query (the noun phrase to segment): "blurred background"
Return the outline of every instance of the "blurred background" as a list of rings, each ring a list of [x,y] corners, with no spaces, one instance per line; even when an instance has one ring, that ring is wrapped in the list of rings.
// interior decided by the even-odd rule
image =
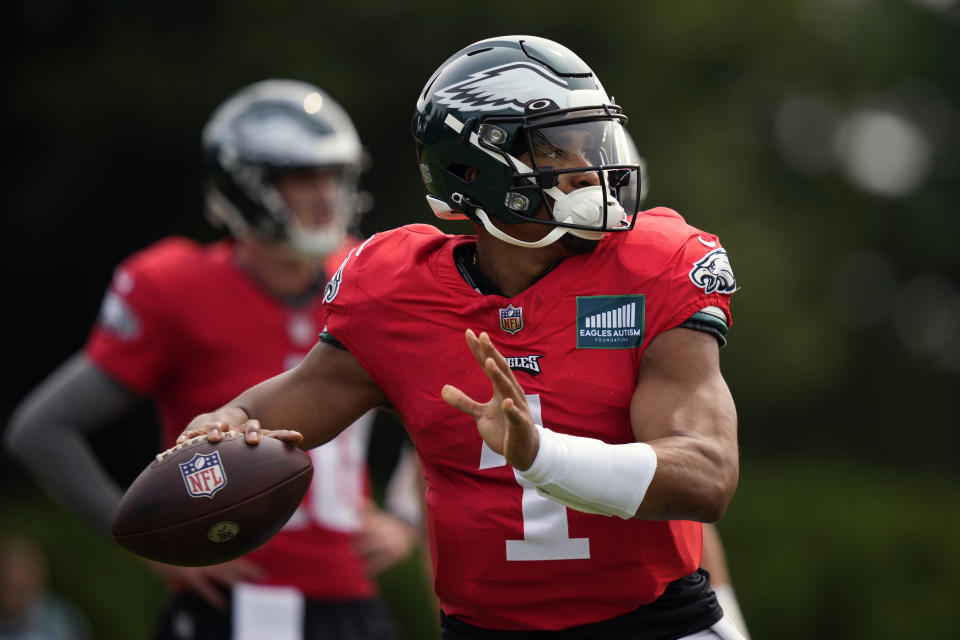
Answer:
[[[960,373],[960,100],[960,3],[955,0],[781,0],[777,2],[486,2],[471,3],[353,0],[349,3],[231,0],[185,3],[118,0],[19,0],[9,5],[0,28],[3,79],[2,259],[7,316],[4,346],[7,380],[0,391],[0,425],[27,391],[83,343],[116,263],[164,235],[181,234],[205,240],[219,236],[201,216],[199,130],[218,103],[243,85],[268,77],[299,78],[322,86],[350,112],[374,161],[363,182],[377,202],[362,224],[363,235],[408,222],[431,222],[408,128],[418,90],[445,58],[476,39],[523,32],[555,39],[579,53],[630,117],[628,128],[649,165],[649,205],[672,206],[692,224],[720,235],[743,289],[734,296],[735,322],[721,361],[740,411],[741,487],[720,527],[737,593],[753,638],[954,638],[960,625],[960,425],[956,416]],[[44,498],[18,465],[0,453],[0,533],[26,536],[46,553],[50,586],[86,614],[97,639],[146,638],[163,587],[144,568]],[[431,638],[433,620],[411,583],[423,586],[413,561],[388,573],[381,582],[411,638]],[[118,477],[130,481],[158,446],[143,436],[138,450],[113,443],[154,432],[147,408],[136,421],[122,423],[96,443]],[[396,428],[378,429],[389,442]]]

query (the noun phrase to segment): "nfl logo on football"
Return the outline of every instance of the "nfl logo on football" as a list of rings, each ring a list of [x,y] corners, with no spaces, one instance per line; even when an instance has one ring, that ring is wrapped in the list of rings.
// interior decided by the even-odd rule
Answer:
[[[500,325],[502,330],[511,334],[515,334],[523,328],[522,307],[515,307],[511,304],[506,308],[499,309]]]
[[[206,497],[211,498],[226,485],[227,480],[218,451],[207,454],[196,453],[190,461],[179,464],[180,470],[184,480],[188,494],[192,497]]]

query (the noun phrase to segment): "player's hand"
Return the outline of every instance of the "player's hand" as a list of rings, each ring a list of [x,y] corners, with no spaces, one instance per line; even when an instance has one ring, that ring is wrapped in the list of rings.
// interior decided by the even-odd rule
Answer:
[[[184,567],[165,564],[146,559],[142,560],[155,572],[174,586],[193,591],[214,607],[220,609],[227,609],[227,599],[224,592],[237,582],[258,580],[264,573],[258,566],[243,558],[220,564],[201,567]]]
[[[478,337],[468,328],[465,335],[468,346],[492,384],[494,397],[484,403],[477,402],[452,385],[444,385],[441,395],[449,405],[466,413],[476,420],[479,433],[488,446],[495,452],[504,456],[509,464],[519,470],[524,471],[532,465],[539,448],[539,436],[532,419],[523,389],[516,379],[505,359],[493,345],[487,333],[483,332]]]
[[[250,418],[244,410],[238,407],[228,406],[213,412],[199,415],[192,420],[176,440],[177,445],[195,436],[206,435],[209,442],[217,442],[221,440],[223,433],[231,431],[244,432],[247,444],[257,444],[262,437],[272,437],[295,446],[303,440],[303,435],[296,431],[282,429],[278,430],[263,429],[258,420]]]
[[[373,501],[368,499],[364,505],[362,528],[355,534],[354,545],[364,562],[369,575],[376,575],[390,567],[407,556],[418,542],[418,531],[408,523],[380,509]]]

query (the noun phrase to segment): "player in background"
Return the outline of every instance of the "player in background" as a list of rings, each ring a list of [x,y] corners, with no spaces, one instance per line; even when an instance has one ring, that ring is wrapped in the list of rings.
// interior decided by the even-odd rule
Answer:
[[[718,364],[730,321],[729,303],[737,283],[718,237],[688,225],[677,212],[661,207],[638,213],[637,164],[629,162],[623,130],[624,117],[585,62],[558,43],[536,37],[508,36],[478,42],[453,55],[433,74],[418,97],[412,127],[429,204],[439,218],[473,220],[477,235],[449,236],[428,225],[412,225],[377,234],[352,250],[325,289],[326,331],[298,367],[248,389],[226,405],[191,420],[180,439],[202,434],[216,442],[226,430],[243,431],[251,444],[268,435],[309,447],[326,441],[372,407],[390,406],[398,413],[419,453],[425,478],[431,550],[445,640],[496,639],[572,638],[742,639],[723,614],[701,565],[702,523],[721,518],[737,486],[739,470],[735,406]]]
[[[182,237],[168,237],[125,260],[116,271],[86,346],[40,384],[17,408],[8,431],[8,446],[53,495],[106,534],[122,492],[95,457],[84,436],[122,416],[143,398],[151,398],[158,410],[164,447],[171,446],[190,418],[208,406],[222,404],[253,383],[296,366],[315,342],[323,325],[322,290],[327,280],[357,242],[347,233],[362,208],[364,195],[356,189],[366,155],[348,114],[322,89],[296,80],[266,80],[242,89],[219,106],[204,128],[202,143],[206,169],[206,208],[211,221],[227,227],[233,237],[206,246]],[[156,630],[155,639],[254,639],[267,628],[274,639],[374,639],[395,637],[394,625],[379,596],[372,576],[406,555],[418,537],[416,527],[375,507],[370,500],[366,456],[373,414],[367,412],[327,445],[309,451],[315,466],[314,481],[298,511],[275,538],[243,559],[211,567],[185,568],[150,563],[176,590]]]

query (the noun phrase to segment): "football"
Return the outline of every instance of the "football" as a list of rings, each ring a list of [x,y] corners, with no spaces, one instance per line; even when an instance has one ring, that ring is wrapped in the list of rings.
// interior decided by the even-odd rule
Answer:
[[[185,566],[200,566],[221,563],[241,556],[263,544],[279,531],[298,507],[309,486],[313,473],[310,457],[299,449],[273,438],[263,437],[258,445],[247,444],[242,433],[227,432],[218,443],[208,442],[206,436],[198,436],[157,455],[125,492],[112,522],[112,535],[116,542],[133,553],[163,563]]]

